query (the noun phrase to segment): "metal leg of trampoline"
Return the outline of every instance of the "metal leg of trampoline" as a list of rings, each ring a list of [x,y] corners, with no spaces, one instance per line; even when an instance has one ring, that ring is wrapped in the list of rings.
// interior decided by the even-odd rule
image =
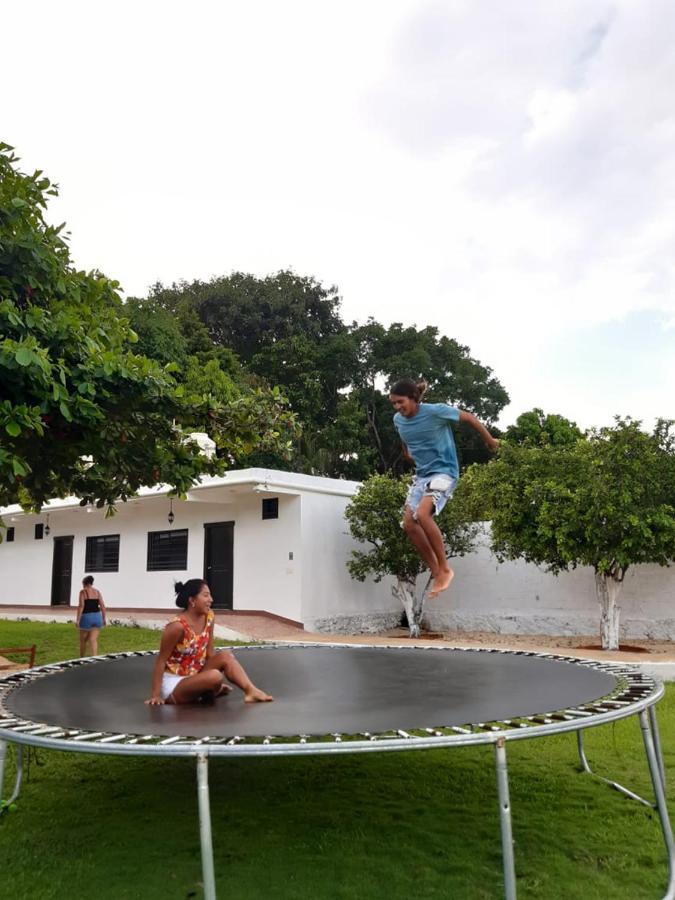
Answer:
[[[666,788],[666,781],[665,770],[661,748],[660,738],[656,714],[655,705],[649,706],[649,720],[654,741],[654,745],[660,772],[661,774],[661,779],[664,789]]]
[[[654,803],[644,798],[615,781],[606,778],[594,772],[591,768],[585,754],[582,731],[577,731],[577,741],[579,758],[582,766],[585,772],[609,785],[626,796],[653,809],[656,808]]]
[[[208,758],[206,754],[198,754],[197,761],[198,799],[202,868],[205,900],[216,900],[214,865],[210,809],[210,801],[208,779]]]
[[[16,778],[14,788],[10,797],[5,801],[2,800],[4,781],[4,771],[6,758],[7,744],[5,741],[0,741],[0,813],[6,809],[18,798],[22,784],[23,770],[23,745],[16,745]]]
[[[513,843],[506,752],[504,738],[499,738],[495,745],[497,782],[500,811],[500,818],[505,896],[506,900],[516,900],[516,885]]]
[[[4,772],[7,749],[6,741],[0,739],[0,809],[2,806],[2,800],[4,780]]]
[[[668,888],[663,900],[673,900],[675,896],[675,845],[668,815],[661,769],[662,763],[657,752],[659,741],[655,717],[650,718],[645,710],[639,713],[640,722],[648,763],[656,800],[656,809],[658,809],[665,844],[668,855],[669,869],[669,877]]]

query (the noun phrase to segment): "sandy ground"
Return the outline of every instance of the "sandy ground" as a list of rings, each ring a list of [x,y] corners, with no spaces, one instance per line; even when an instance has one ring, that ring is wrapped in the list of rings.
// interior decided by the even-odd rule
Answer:
[[[675,642],[629,639],[621,642],[620,651],[613,652],[602,651],[598,635],[574,636],[530,635],[511,635],[477,631],[473,632],[455,632],[443,633],[442,638],[434,638],[432,642],[472,648],[482,647],[550,653],[584,658],[605,659],[609,661],[640,662],[675,662]],[[404,637],[406,632],[402,629],[388,634]]]

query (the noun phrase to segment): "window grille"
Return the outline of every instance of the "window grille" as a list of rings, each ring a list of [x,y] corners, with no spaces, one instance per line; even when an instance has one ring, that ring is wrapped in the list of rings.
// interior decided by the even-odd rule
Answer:
[[[188,532],[187,528],[179,530],[148,532],[148,544],[147,571],[160,571],[183,570],[187,569],[187,554]]]
[[[92,536],[86,538],[85,572],[119,572],[119,559],[120,537],[119,533],[110,535]]]

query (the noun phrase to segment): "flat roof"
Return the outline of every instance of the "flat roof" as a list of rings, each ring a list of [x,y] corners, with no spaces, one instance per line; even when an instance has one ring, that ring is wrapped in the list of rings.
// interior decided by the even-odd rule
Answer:
[[[316,493],[346,497],[352,497],[360,486],[360,482],[268,469],[249,468],[229,471],[224,476],[204,476],[189,489],[187,496],[188,502],[192,493],[207,492],[211,489],[246,487],[261,493],[281,493],[299,495],[303,493]],[[42,507],[44,511],[81,507],[80,497],[69,496],[50,500]],[[167,495],[173,490],[168,484],[159,484],[154,486],[141,488],[134,498],[142,500]],[[0,508],[0,516],[24,514],[24,510],[18,505]]]

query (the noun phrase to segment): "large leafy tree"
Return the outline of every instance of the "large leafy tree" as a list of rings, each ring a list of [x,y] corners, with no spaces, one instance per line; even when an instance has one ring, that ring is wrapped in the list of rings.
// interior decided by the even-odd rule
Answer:
[[[195,322],[187,329],[188,315],[196,316],[214,346],[234,351],[249,374],[263,383],[280,386],[303,423],[303,433],[296,447],[295,465],[304,471],[362,479],[377,471],[402,473],[406,467],[392,422],[392,412],[388,399],[388,385],[402,375],[423,376],[430,382],[429,401],[457,403],[491,424],[508,401],[508,396],[490,369],[471,357],[468,348],[440,334],[436,328],[405,327],[398,322],[386,327],[371,319],[364,324],[345,325],[340,316],[339,297],[334,288],[325,289],[313,279],[283,271],[263,279],[239,273],[205,282],[184,283],[167,288],[156,284],[146,303],[167,310],[189,338]],[[457,428],[456,437],[462,463],[486,460],[484,448],[471,429]],[[253,460],[275,465],[275,457],[256,455]]]
[[[163,481],[182,493],[203,473],[216,473],[261,445],[281,454],[287,452],[295,431],[294,420],[277,391],[234,389],[227,395],[185,388],[172,377],[173,363],[166,367],[132,351],[137,337],[129,326],[116,283],[96,272],[85,273],[73,267],[62,227],[51,227],[44,218],[48,200],[58,191],[39,170],[31,175],[19,171],[17,158],[10,146],[0,143],[0,507],[19,502],[27,509],[38,509],[50,497],[74,494],[103,506],[128,497],[141,486]],[[210,432],[221,452],[211,461],[202,456],[188,431]]]
[[[401,527],[402,512],[410,479],[384,475],[373,475],[361,487],[346,509],[345,515],[353,538],[367,547],[363,550],[353,550],[347,566],[352,577],[362,582],[372,576],[376,583],[386,576],[393,576],[396,580],[391,591],[401,602],[405,610],[411,637],[419,637],[425,597],[431,579],[427,577],[421,590],[418,586],[418,577],[426,572],[426,567]],[[452,501],[445,506],[437,521],[443,535],[447,553],[451,557],[463,556],[473,549],[479,526],[470,521],[459,489]]]
[[[649,562],[666,566],[675,559],[675,455],[670,423],[661,420],[653,434],[642,432],[639,421],[617,419],[614,427],[590,431],[587,438],[557,446],[511,445],[503,441],[499,456],[487,466],[472,469],[465,483],[492,521],[493,548],[500,560],[521,558],[542,566],[554,574],[583,565],[593,567],[601,611],[600,626],[603,649],[618,649],[620,609],[617,602],[628,567]]]

